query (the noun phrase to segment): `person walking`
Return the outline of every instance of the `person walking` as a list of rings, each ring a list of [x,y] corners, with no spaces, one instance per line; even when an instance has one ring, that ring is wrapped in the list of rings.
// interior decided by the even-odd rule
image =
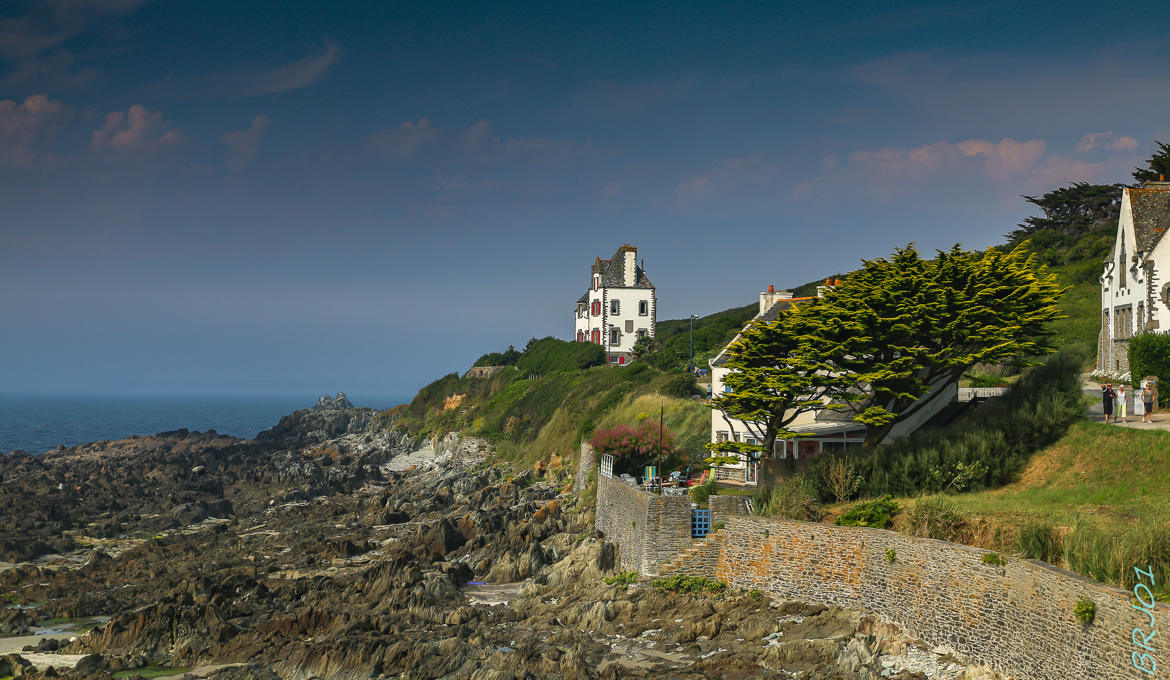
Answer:
[[[1126,423],[1126,409],[1128,401],[1128,396],[1124,384],[1118,386],[1115,398],[1118,413],[1118,417],[1122,423]]]
[[[1152,423],[1153,398],[1153,393],[1148,383],[1143,383],[1143,388],[1140,394],[1140,398],[1143,404],[1143,423]]]
[[[1107,383],[1102,386],[1102,407],[1106,424],[1109,424],[1113,411],[1115,393],[1112,388],[1111,384]]]

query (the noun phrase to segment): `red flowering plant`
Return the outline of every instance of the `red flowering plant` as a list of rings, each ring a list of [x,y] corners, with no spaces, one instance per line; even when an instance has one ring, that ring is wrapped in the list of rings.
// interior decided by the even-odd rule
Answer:
[[[675,434],[668,429],[648,419],[642,421],[638,426],[620,425],[610,429],[597,430],[590,442],[597,454],[611,454],[614,458],[614,474],[628,473],[638,477],[643,476],[645,466],[661,464],[660,476],[683,463],[684,457],[676,447]]]

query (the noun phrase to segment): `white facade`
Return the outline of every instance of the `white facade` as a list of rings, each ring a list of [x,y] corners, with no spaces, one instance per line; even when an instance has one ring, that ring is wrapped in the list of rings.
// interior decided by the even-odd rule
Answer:
[[[642,336],[654,337],[656,321],[656,292],[638,261],[636,247],[627,244],[622,246],[609,261],[597,258],[591,267],[589,290],[577,301],[574,312],[574,340],[581,342],[594,342],[603,346],[611,364],[625,364],[631,362],[633,345]]]
[[[1170,182],[1148,182],[1142,188],[1124,188],[1114,246],[1101,276],[1101,326],[1098,345],[1097,369],[1109,372],[1121,373],[1129,371],[1128,339],[1144,330],[1156,330],[1164,332],[1170,328],[1170,282],[1166,279],[1170,270],[1170,240],[1161,237],[1170,225]]]

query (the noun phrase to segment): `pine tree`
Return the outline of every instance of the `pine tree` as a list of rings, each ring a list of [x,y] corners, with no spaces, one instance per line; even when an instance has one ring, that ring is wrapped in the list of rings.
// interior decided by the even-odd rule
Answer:
[[[805,319],[801,353],[829,364],[839,381],[847,377],[848,388],[832,387],[830,391],[844,404],[856,400],[859,393],[868,393],[869,399],[856,405],[854,420],[867,426],[866,447],[880,443],[895,425],[911,414],[916,401],[932,390],[958,378],[975,363],[1000,361],[1049,351],[1047,322],[1057,317],[1055,302],[1063,290],[1023,243],[1006,253],[993,248],[982,254],[952,248],[931,261],[922,259],[913,245],[896,250],[892,258],[865,261],[863,268],[799,312]]]
[[[806,335],[805,317],[796,313],[791,308],[770,321],[752,321],[728,348],[723,366],[731,370],[722,382],[730,391],[715,395],[710,406],[721,411],[725,420],[734,418],[742,421],[758,444],[733,441],[708,444],[707,448],[714,453],[713,462],[730,462],[742,459],[756,459],[761,451],[773,451],[776,440],[798,436],[787,428],[799,415],[823,407],[822,396],[833,387],[845,389],[845,382],[827,371],[828,365],[808,351],[802,338]]]
[[[1148,167],[1137,167],[1132,174],[1136,182],[1157,181],[1162,177],[1170,178],[1170,144],[1156,141],[1158,149],[1146,162]]]

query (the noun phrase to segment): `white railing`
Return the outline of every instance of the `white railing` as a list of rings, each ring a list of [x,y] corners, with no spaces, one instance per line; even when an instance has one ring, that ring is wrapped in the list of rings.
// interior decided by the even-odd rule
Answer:
[[[1005,387],[958,387],[957,401],[963,402],[970,401],[977,398],[988,398],[1001,396],[1007,392],[1009,388]]]
[[[599,475],[605,478],[613,478],[613,472],[614,460],[612,454],[602,454]]]

